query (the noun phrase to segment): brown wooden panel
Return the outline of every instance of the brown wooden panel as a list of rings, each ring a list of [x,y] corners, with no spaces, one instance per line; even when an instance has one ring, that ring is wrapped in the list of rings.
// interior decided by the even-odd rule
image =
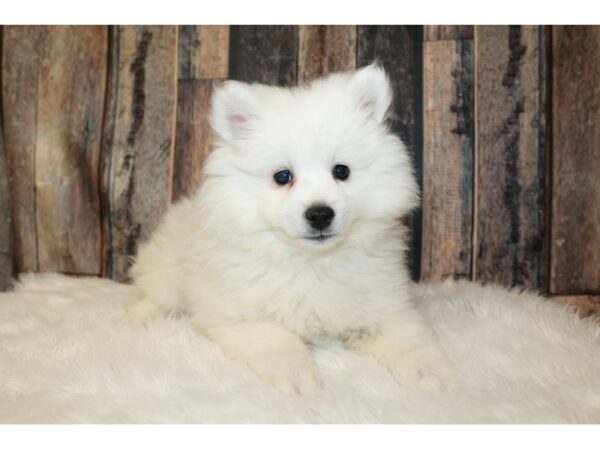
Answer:
[[[8,178],[6,156],[3,139],[4,134],[3,129],[2,111],[0,107],[0,287],[0,291],[4,291],[9,287],[11,279],[13,275],[13,239],[11,234],[12,216]],[[0,63],[2,60],[2,27],[0,27]],[[0,88],[0,106],[2,95]],[[0,81],[2,76],[0,72]]]
[[[0,133],[0,292],[7,289],[13,274],[13,250],[11,230],[12,217],[7,173],[5,155],[2,140],[2,136]],[[2,132],[1,123],[0,125],[0,132]]]
[[[11,189],[14,227],[14,246],[16,271],[38,271],[37,239],[35,205],[35,154],[36,142],[35,127],[36,121],[39,59],[41,48],[42,27],[25,27],[3,26],[2,86],[4,142]]]
[[[600,296],[584,295],[576,295],[572,296],[553,296],[552,299],[556,301],[559,301],[571,304],[576,307],[579,311],[580,317],[585,318],[594,315],[600,317]]]
[[[421,274],[422,280],[439,280],[449,277],[471,278],[473,176],[473,41],[463,41],[445,40],[424,43],[423,71],[424,75],[423,92],[424,111],[423,186],[423,228]]]
[[[13,239],[11,233],[12,216],[7,169],[6,164],[6,157],[3,143],[2,118],[0,113],[0,291],[7,290],[13,275]]]
[[[507,286],[522,285],[532,288],[543,288],[544,222],[545,103],[545,62],[544,29],[536,26],[480,26],[475,29],[476,67],[476,174],[476,229],[474,261],[476,280],[497,282]]]
[[[376,60],[386,69],[394,88],[394,107],[391,117],[391,129],[402,138],[412,156],[420,186],[422,187],[422,51],[423,31],[421,26],[358,26],[357,33],[357,66],[360,67],[371,63]],[[408,257],[413,277],[418,278],[420,274],[421,230],[421,211],[417,210],[407,221],[411,232],[411,243]]]
[[[176,201],[182,197],[188,196],[195,192],[200,185],[203,165],[205,160],[212,148],[212,135],[208,121],[208,114],[210,103],[210,99],[215,81],[209,80],[180,80],[178,84],[178,96],[173,188],[173,200]]]
[[[189,80],[194,79],[223,79],[228,77],[229,43],[229,26],[220,25],[216,26],[208,25],[187,25],[179,27],[179,40],[178,55],[179,79]]]
[[[177,71],[177,28],[173,26],[120,26],[113,29],[112,38],[112,61],[110,93],[111,99],[108,107],[105,179],[105,266],[104,271],[107,275],[120,280],[125,279],[131,256],[135,254],[139,240],[148,236],[154,229],[171,200],[171,192],[175,119]]]
[[[299,45],[298,78],[299,85],[329,73],[354,69],[356,65],[356,26],[337,25],[333,26],[321,25],[301,25],[299,29]]]
[[[6,27],[4,35],[3,71],[3,92],[6,146],[14,200],[15,236],[17,267],[18,271],[31,270],[54,271],[84,274],[99,274],[101,265],[100,207],[98,181],[100,143],[107,57],[107,27],[77,27],[51,26],[47,27]]]
[[[600,26],[555,26],[553,31],[553,166],[550,288],[552,293],[563,294],[590,293],[600,293],[600,46]]]
[[[474,26],[470,25],[426,25],[424,28],[424,40],[427,41],[450,40],[459,40],[464,39],[473,40]]]
[[[296,86],[297,78],[297,57],[298,51],[297,26],[286,25],[284,26],[232,26],[230,34],[232,52],[230,62],[229,77],[236,80],[288,86]]]

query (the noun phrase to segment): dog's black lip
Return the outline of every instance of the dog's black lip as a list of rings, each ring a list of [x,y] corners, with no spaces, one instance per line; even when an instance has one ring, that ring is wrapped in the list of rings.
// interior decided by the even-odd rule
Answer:
[[[317,235],[311,236],[307,236],[304,238],[308,240],[319,241],[324,241],[335,236],[336,235],[330,234],[321,234]]]

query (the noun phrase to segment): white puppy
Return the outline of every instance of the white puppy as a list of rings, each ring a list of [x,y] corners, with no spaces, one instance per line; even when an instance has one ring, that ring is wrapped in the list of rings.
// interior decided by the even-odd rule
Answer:
[[[373,64],[352,73],[335,74],[301,88],[287,89],[230,81],[215,90],[210,121],[219,138],[215,149],[206,162],[203,183],[198,193],[172,207],[151,239],[142,246],[132,270],[133,282],[143,290],[143,298],[131,311],[132,320],[142,323],[168,310],[186,310],[197,330],[219,345],[226,356],[247,363],[253,370],[283,390],[305,393],[314,389],[318,382],[315,365],[305,344],[321,338],[342,339],[355,351],[374,357],[402,382],[433,379],[446,372],[446,363],[433,334],[411,302],[408,292],[410,281],[404,259],[405,239],[400,219],[418,203],[417,187],[405,146],[389,130],[385,118],[392,100],[392,89],[384,71]]]

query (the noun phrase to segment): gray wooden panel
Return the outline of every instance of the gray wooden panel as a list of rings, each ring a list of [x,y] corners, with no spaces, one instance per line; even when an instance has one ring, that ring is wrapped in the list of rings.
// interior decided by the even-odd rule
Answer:
[[[289,25],[279,26],[253,26],[246,25],[242,26],[232,26],[230,34],[232,54],[230,58],[229,77],[236,80],[288,86],[294,86],[297,82],[298,27]]]
[[[422,280],[441,280],[448,277],[471,278],[473,202],[473,156],[474,146],[473,109],[473,40],[438,40],[424,43],[423,69],[424,73],[424,101],[423,195],[423,229],[421,275]]]
[[[360,67],[378,61],[386,70],[392,82],[395,96],[391,120],[392,130],[401,137],[407,146],[414,164],[419,184],[422,189],[422,132],[422,52],[423,30],[421,26],[389,26],[359,26],[357,32],[357,66]],[[411,238],[408,258],[413,278],[418,279],[420,275],[421,241],[421,230],[422,214],[420,208],[410,217],[406,219]]]
[[[104,273],[113,278],[123,280],[140,240],[150,236],[170,203],[172,194],[173,150],[174,144],[177,75],[177,26],[120,26],[113,29],[112,38],[112,61],[109,106],[107,124],[107,139],[104,158],[105,162],[104,202],[105,214],[105,262]]]
[[[495,282],[508,286],[518,285],[539,289],[544,286],[545,153],[546,149],[545,101],[545,44],[543,27],[534,26],[478,26],[475,31],[476,91],[476,153],[477,175],[475,182],[476,194],[475,278],[480,281]]]

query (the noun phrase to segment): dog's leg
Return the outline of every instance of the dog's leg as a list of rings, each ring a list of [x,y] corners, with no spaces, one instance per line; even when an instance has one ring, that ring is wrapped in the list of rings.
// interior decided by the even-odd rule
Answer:
[[[282,326],[272,322],[263,321],[259,322],[246,322],[233,325],[202,328],[201,332],[214,342],[219,345],[223,352],[228,358],[245,363],[260,376],[269,381],[279,389],[288,393],[310,394],[316,391],[318,386],[317,369],[312,357],[307,348],[298,336],[290,332]]]
[[[360,338],[350,343],[351,347],[359,353],[371,356],[387,367],[400,384],[418,382],[424,387],[435,390],[445,387],[451,387],[455,382],[453,369],[451,364],[437,342],[437,337],[423,319],[420,313],[412,307],[407,307],[403,313],[387,318],[382,322],[378,333]]]

